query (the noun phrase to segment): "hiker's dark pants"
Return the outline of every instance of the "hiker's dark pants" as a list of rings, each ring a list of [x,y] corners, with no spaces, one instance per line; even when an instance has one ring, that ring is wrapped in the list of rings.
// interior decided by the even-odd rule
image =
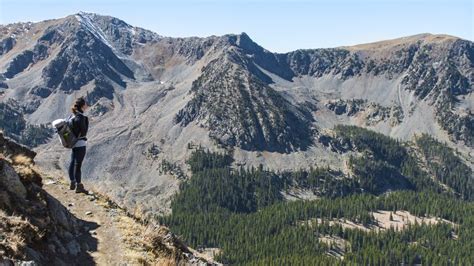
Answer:
[[[72,149],[70,165],[69,166],[69,175],[71,182],[81,183],[81,169],[82,163],[86,153],[86,147],[84,146],[82,147],[76,147]]]

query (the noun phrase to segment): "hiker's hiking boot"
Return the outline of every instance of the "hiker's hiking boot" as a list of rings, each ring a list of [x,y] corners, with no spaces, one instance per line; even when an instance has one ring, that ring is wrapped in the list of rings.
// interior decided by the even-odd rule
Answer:
[[[77,183],[75,190],[76,193],[83,193],[87,194],[88,192],[88,191],[84,189],[84,187],[82,183]]]
[[[71,190],[75,190],[76,188],[76,182],[71,182],[70,185],[69,189]]]

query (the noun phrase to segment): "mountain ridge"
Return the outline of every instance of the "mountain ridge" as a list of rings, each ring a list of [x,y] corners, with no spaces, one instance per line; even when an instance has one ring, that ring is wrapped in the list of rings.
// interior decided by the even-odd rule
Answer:
[[[405,42],[406,41],[411,40],[412,41],[422,39],[429,39],[433,40],[450,39],[462,40],[471,41],[466,39],[452,35],[440,33],[438,34],[431,33],[425,32],[427,33],[421,33],[388,39],[380,41],[373,41],[364,43],[360,43],[351,45],[345,45],[333,47],[323,47],[301,48],[285,52],[271,52],[277,54],[285,54],[303,50],[329,49],[334,48],[347,48],[354,47],[354,48],[394,42],[397,43],[401,41]],[[105,21],[107,19],[116,21],[119,23],[127,25],[129,27],[144,30],[144,28],[131,26],[131,25],[120,19],[110,15],[104,15],[97,13],[83,11],[79,11],[76,13],[60,18],[49,19],[35,22],[31,21],[20,22],[16,22],[5,24],[0,24],[0,27],[4,27],[13,26],[18,24],[29,25],[36,23],[45,22],[50,22],[54,21],[67,19],[72,17],[89,16],[93,18],[95,17]],[[220,36],[219,35],[201,36],[192,36],[170,37],[162,36],[155,32],[152,32],[160,37],[167,38],[175,38],[179,39],[188,38],[198,38],[221,37],[229,35],[231,36],[244,35],[251,40],[250,36],[246,32],[225,34]],[[153,31],[147,30],[151,32]]]

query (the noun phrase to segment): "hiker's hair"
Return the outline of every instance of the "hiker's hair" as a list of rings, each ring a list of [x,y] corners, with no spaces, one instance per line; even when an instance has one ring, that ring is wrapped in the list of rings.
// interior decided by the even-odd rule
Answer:
[[[86,103],[85,99],[82,97],[78,97],[80,98],[77,98],[73,106],[72,106],[71,110],[75,115],[78,112],[83,112],[82,107],[87,104]]]

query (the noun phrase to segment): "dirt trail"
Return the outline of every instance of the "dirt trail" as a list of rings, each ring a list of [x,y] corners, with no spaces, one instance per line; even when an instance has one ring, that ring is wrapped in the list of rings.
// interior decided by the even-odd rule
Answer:
[[[97,193],[91,192],[84,194],[69,190],[69,182],[62,178],[52,177],[43,173],[43,189],[63,204],[74,215],[82,221],[82,226],[91,235],[87,237],[77,236],[77,241],[82,244],[87,243],[87,252],[93,260],[77,261],[77,265],[182,265],[221,265],[213,260],[213,256],[206,253],[201,253],[186,246],[166,228],[162,226],[144,225],[128,215],[125,210],[119,208],[112,202],[105,197]]]
[[[68,184],[64,181],[59,179],[49,178],[43,180],[44,184],[43,188],[65,206],[78,218],[85,221],[84,226],[97,241],[93,244],[88,243],[89,247],[88,253],[93,257],[94,261],[97,265],[128,265],[125,255],[129,252],[129,248],[124,245],[123,232],[120,225],[121,217],[126,214],[121,210],[116,208],[110,208],[105,200],[89,192],[89,195],[78,193],[69,189]]]

